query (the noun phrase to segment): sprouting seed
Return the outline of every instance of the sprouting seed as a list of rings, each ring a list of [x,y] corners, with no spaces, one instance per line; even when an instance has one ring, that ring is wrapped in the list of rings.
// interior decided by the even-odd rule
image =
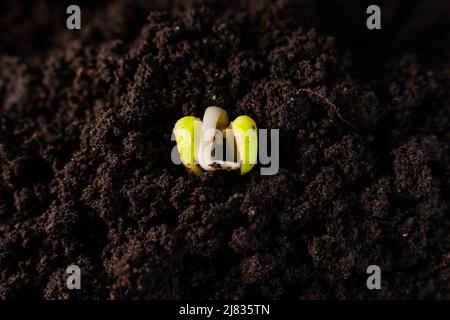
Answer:
[[[206,108],[204,115],[203,121],[193,116],[186,116],[177,121],[175,125],[174,132],[181,161],[188,169],[198,175],[200,174],[200,169],[197,163],[206,171],[227,170],[240,170],[241,175],[248,173],[253,167],[257,160],[258,146],[258,136],[256,123],[253,119],[245,115],[237,117],[230,125],[226,111],[216,106]],[[236,146],[237,156],[237,161],[225,161],[217,159],[213,159],[213,152],[217,130],[225,134],[227,139],[233,139],[235,143],[230,143]]]

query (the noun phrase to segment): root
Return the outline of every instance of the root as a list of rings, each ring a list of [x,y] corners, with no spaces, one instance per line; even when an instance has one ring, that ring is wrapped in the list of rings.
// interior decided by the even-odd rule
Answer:
[[[351,122],[345,119],[340,113],[338,109],[335,104],[331,102],[328,98],[321,94],[315,91],[308,88],[303,88],[298,90],[298,92],[304,92],[310,95],[313,95],[320,98],[321,100],[325,102],[326,106],[332,110],[339,120],[356,131],[365,136],[370,140],[374,139],[365,131],[361,129],[355,125]]]

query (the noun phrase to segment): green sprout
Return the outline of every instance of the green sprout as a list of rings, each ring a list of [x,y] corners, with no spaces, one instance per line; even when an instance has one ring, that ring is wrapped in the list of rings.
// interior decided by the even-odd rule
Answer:
[[[197,158],[200,134],[199,133],[200,131],[198,127],[200,126],[201,122],[199,118],[192,116],[185,116],[177,121],[173,131],[177,145],[178,152],[181,160],[184,165],[192,172],[197,175],[200,175],[201,172],[197,164]]]
[[[182,162],[190,171],[198,175],[200,174],[200,167],[207,171],[226,170],[240,170],[241,175],[248,173],[253,167],[257,160],[258,146],[257,126],[253,119],[245,115],[237,117],[230,125],[226,111],[216,106],[206,108],[204,115],[203,121],[193,116],[187,116],[182,118],[175,123],[174,133],[177,144],[177,148]],[[213,153],[217,130],[226,133],[226,139],[233,139],[237,155],[237,161],[228,161],[213,159]]]
[[[240,170],[242,175],[248,173],[253,167],[257,160],[258,146],[258,137],[257,128],[256,124],[254,120],[248,116],[243,115],[238,117],[231,123],[231,127],[233,131],[235,138],[237,150],[238,160],[241,164]]]

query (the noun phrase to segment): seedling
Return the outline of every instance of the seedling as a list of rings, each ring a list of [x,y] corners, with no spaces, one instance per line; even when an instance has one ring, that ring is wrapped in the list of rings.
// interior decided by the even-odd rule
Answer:
[[[258,150],[258,136],[256,124],[249,116],[239,116],[230,124],[226,111],[218,107],[213,106],[206,108],[202,123],[199,118],[188,116],[182,118],[175,123],[174,133],[177,144],[177,148],[182,162],[188,169],[198,175],[200,174],[200,170],[199,166],[206,171],[229,170],[239,170],[242,175],[248,173],[256,163]],[[225,161],[221,159],[214,159],[213,152],[215,147],[218,143],[217,139],[225,134],[227,139],[234,139],[233,143],[229,143],[237,150],[237,161]]]

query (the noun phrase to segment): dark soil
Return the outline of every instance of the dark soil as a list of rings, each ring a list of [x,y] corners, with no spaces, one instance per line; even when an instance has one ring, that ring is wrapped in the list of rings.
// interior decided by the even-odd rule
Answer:
[[[383,30],[369,32],[365,27],[365,5],[341,1],[291,3],[287,1],[203,2],[101,1],[94,5],[82,0],[83,28],[78,32],[65,30],[65,2],[7,1],[0,6],[0,272],[0,298],[98,299],[235,298],[362,299],[450,299],[450,151],[450,63],[448,1],[427,1],[417,4],[401,0],[383,7]],[[253,117],[260,128],[279,128],[281,137],[281,169],[276,176],[260,176],[258,167],[243,177],[229,171],[195,177],[170,161],[172,126],[183,114],[201,116],[209,104],[224,107],[232,118],[243,113]],[[66,289],[66,267],[77,263],[82,271],[82,291]],[[382,291],[366,289],[366,268],[374,263],[382,269]]]

